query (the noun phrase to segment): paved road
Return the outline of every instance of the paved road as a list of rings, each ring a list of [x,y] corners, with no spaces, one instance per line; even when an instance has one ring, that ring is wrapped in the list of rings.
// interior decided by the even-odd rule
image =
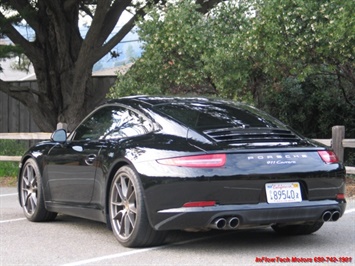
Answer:
[[[336,223],[327,223],[316,233],[308,236],[288,237],[277,236],[271,229],[243,230],[231,232],[188,233],[176,232],[171,234],[166,245],[152,248],[132,249],[122,247],[115,239],[111,231],[107,230],[104,224],[72,217],[61,215],[53,222],[47,223],[32,223],[24,219],[21,208],[19,207],[15,188],[0,188],[0,265],[180,265],[314,265],[355,265],[355,199],[349,200],[346,214]],[[312,259],[312,263],[302,262]]]

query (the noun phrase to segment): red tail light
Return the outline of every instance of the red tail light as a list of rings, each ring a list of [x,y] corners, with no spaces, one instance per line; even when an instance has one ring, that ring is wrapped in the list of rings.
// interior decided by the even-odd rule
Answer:
[[[338,163],[339,162],[338,158],[334,152],[332,151],[326,150],[324,151],[318,151],[318,153],[323,161],[328,164],[334,163]]]
[[[204,168],[209,168],[222,167],[225,165],[226,161],[226,154],[209,154],[205,155],[189,156],[164,159],[158,160],[158,163],[166,165],[178,166],[183,167]]]
[[[345,195],[343,193],[339,193],[336,195],[336,199],[339,200],[345,200]]]
[[[188,202],[183,205],[183,207],[207,207],[214,206],[216,205],[216,201],[200,201],[196,202]]]

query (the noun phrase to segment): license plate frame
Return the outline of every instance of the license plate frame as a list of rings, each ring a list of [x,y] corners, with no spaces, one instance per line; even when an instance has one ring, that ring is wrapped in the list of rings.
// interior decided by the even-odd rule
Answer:
[[[301,202],[302,198],[301,187],[299,182],[280,182],[278,183],[269,183],[265,184],[265,188],[266,192],[267,202],[271,204],[280,203],[294,203]]]

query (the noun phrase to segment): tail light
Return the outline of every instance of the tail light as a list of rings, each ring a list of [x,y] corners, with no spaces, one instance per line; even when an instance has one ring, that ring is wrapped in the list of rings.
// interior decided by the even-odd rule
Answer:
[[[183,207],[209,207],[214,206],[216,205],[216,201],[199,201],[195,202],[188,202],[183,205]]]
[[[222,167],[225,165],[226,161],[226,154],[207,154],[205,155],[189,156],[179,157],[164,159],[157,160],[158,163],[165,165],[178,166],[182,167],[203,168],[211,168]]]
[[[325,150],[323,151],[318,151],[318,153],[323,161],[328,164],[337,163],[339,162],[338,158],[334,152],[333,151]]]
[[[339,200],[345,200],[345,194],[343,193],[339,193],[336,195],[336,199]]]

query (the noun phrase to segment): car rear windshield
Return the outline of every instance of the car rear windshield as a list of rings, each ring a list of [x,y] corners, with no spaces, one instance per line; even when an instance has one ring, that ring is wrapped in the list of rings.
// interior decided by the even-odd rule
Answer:
[[[169,116],[191,128],[197,129],[218,128],[226,128],[230,127],[245,128],[284,128],[284,126],[277,120],[263,112],[247,105],[232,105],[217,103],[193,103],[183,104],[179,103],[175,104],[167,104],[155,106],[155,110],[156,110]]]

